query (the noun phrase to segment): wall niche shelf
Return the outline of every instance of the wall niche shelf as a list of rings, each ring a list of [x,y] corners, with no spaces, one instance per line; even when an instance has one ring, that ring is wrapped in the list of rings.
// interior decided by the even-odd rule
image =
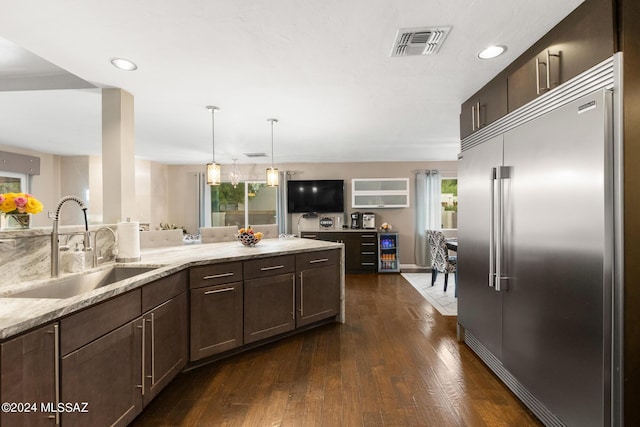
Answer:
[[[402,208],[409,207],[409,178],[379,178],[355,179],[352,179],[352,208]]]

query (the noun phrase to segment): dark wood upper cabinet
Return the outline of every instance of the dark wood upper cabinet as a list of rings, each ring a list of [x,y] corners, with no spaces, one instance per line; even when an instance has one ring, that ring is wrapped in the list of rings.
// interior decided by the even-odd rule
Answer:
[[[493,122],[562,84],[613,55],[617,49],[617,42],[613,3],[611,0],[586,0],[484,87],[462,104],[460,118],[460,137],[463,139]]]
[[[587,0],[551,30],[512,64],[508,69],[508,112],[513,111],[530,101],[576,76],[613,55],[616,51],[614,17],[612,0]]]
[[[461,139],[486,126],[503,116],[507,114],[507,79],[501,74],[492,80],[471,98],[461,105],[460,124]]]

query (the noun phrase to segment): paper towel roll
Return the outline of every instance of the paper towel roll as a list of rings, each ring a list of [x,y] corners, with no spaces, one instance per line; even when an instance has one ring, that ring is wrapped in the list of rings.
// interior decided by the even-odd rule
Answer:
[[[129,221],[125,222],[117,222],[118,255],[115,261],[119,262],[131,262],[140,260],[140,241],[139,222],[135,221]]]

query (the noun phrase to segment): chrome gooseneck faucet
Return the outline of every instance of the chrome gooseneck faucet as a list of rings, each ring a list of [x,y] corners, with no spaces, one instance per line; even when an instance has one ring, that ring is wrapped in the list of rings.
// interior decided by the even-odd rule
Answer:
[[[62,234],[58,231],[59,221],[59,216],[62,206],[68,201],[73,201],[77,203],[83,211],[84,216],[85,232],[61,233],[65,235],[69,235],[84,234],[84,251],[90,251],[91,249],[90,233],[88,229],[87,212],[87,208],[82,200],[72,194],[64,197],[59,201],[55,212],[49,212],[49,217],[53,219],[53,224],[51,236],[51,276],[56,278],[59,274],[59,256],[60,248],[59,237]]]
[[[99,254],[98,249],[98,234],[102,231],[108,231],[112,233],[114,240],[114,246],[117,246],[117,235],[115,231],[110,227],[104,226],[94,231],[93,257],[92,258],[92,267],[98,267],[99,263],[102,258]]]

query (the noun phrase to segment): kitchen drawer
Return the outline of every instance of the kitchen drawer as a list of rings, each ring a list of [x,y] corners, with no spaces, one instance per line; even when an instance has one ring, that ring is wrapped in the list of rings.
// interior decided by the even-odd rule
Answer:
[[[338,263],[339,255],[340,254],[339,250],[326,250],[328,251],[310,252],[296,255],[296,270],[300,270],[320,267],[328,265],[334,265]]]
[[[243,280],[243,268],[241,260],[236,262],[232,262],[217,264],[213,264],[195,267],[190,268],[189,277],[190,285],[190,289],[202,287],[241,281]]]
[[[370,271],[374,272],[377,271],[377,260],[373,259],[375,260],[361,260],[360,270],[363,271]]]
[[[187,290],[187,275],[186,271],[181,271],[181,272],[159,279],[146,285],[142,289],[142,313],[146,312]]]
[[[377,235],[375,234],[374,233],[372,238],[366,238],[363,236],[360,241],[360,245],[361,251],[371,251],[371,250],[375,251],[377,247]]]
[[[60,325],[60,335],[61,355],[63,356],[83,346],[129,322],[142,314],[141,307],[141,289],[136,289],[91,307],[61,320]]]
[[[272,276],[281,274],[290,273],[295,271],[295,255],[286,255],[282,256],[279,256],[257,259],[244,262],[243,270],[245,279],[251,279]]]

